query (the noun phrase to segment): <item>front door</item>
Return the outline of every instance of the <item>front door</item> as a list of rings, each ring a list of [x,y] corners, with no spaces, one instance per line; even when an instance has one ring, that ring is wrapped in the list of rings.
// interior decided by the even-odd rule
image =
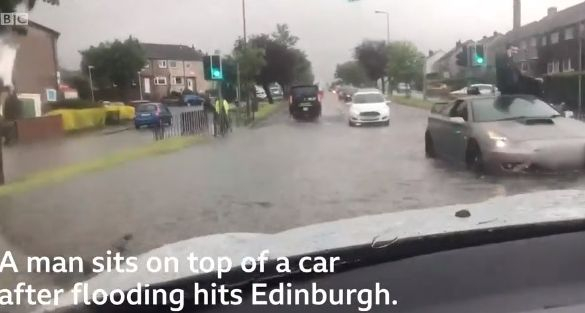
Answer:
[[[151,92],[150,78],[146,77],[144,79],[144,93],[146,94],[150,94]]]
[[[194,80],[192,78],[188,78],[187,81],[187,88],[192,91],[194,91]]]

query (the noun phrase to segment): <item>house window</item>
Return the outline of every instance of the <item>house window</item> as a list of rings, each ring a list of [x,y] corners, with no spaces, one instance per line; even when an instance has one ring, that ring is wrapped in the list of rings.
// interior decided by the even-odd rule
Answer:
[[[166,77],[155,77],[154,82],[155,85],[167,85],[167,81]]]
[[[167,61],[165,60],[159,60],[158,63],[158,67],[161,68],[167,68]]]
[[[575,38],[574,32],[574,28],[572,27],[565,29],[565,40],[571,40]]]
[[[542,46],[546,46],[547,44],[547,36],[545,36],[547,35],[543,36],[541,42]]]
[[[573,66],[572,68],[572,63],[570,58],[566,58],[568,59],[563,60],[562,68],[563,72],[570,72],[574,71]]]
[[[191,64],[189,63],[185,63],[185,67],[188,68],[192,67],[191,66]]]
[[[183,77],[172,77],[172,84],[175,85],[184,85]]]
[[[522,62],[521,66],[521,70],[525,72],[529,70],[529,66],[528,62]]]
[[[548,62],[547,65],[547,72],[548,74],[552,74],[554,69],[554,67],[553,62]]]
[[[169,68],[177,68],[177,62],[175,61],[169,61]]]
[[[537,45],[538,40],[536,39],[538,38],[535,37],[531,38],[530,42],[530,46],[532,47],[536,47]]]
[[[559,60],[555,60],[553,63],[553,72],[555,73],[559,73],[560,71],[560,62]]]
[[[557,32],[551,34],[551,44],[557,44],[559,41],[559,33]]]
[[[522,49],[526,49],[527,47],[527,43],[526,41],[522,41],[520,45],[521,50]]]

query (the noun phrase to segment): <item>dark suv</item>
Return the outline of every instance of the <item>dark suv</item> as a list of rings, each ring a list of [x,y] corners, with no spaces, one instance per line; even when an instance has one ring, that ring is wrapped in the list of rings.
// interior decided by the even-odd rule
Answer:
[[[290,88],[289,108],[290,114],[296,119],[309,119],[316,120],[321,114],[321,99],[318,86],[314,85],[297,85]]]

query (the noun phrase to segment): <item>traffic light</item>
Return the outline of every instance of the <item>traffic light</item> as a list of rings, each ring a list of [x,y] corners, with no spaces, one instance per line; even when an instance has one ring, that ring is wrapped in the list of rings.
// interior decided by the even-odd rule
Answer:
[[[218,81],[223,80],[223,72],[222,63],[220,55],[214,55],[210,56],[206,56],[204,60],[204,76],[205,80]]]
[[[459,66],[464,67],[468,67],[469,65],[469,48],[467,45],[463,45],[461,46],[461,50],[456,56],[456,64]]]
[[[485,66],[487,62],[485,50],[485,46],[482,44],[476,44],[474,48],[473,59],[472,57],[473,62],[473,66]]]

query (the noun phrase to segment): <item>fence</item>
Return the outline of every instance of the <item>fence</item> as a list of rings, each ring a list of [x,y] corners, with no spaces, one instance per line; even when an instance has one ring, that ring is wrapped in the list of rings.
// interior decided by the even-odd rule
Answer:
[[[214,135],[216,125],[214,125],[212,113],[208,113],[202,110],[193,109],[192,111],[178,112],[173,113],[170,124],[164,123],[152,128],[154,140],[162,140],[173,137],[199,135]],[[246,107],[236,107],[231,109],[228,116],[229,120],[229,124],[231,128],[244,126],[249,124],[250,120],[247,116]]]
[[[162,140],[173,137],[197,135],[212,134],[213,130],[212,126],[213,122],[213,118],[209,116],[207,112],[203,111],[187,111],[185,112],[181,112],[177,114],[173,114],[170,123],[163,121],[163,123],[152,128],[154,140]]]

